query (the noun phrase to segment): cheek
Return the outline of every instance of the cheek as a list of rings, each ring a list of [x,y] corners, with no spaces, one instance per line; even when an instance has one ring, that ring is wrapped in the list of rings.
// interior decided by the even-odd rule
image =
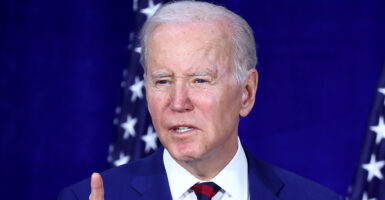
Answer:
[[[163,116],[165,112],[164,113],[165,103],[166,105],[165,98],[164,98],[158,93],[153,93],[149,94],[151,95],[147,94],[147,99],[148,109],[150,113],[152,122],[156,132],[159,138],[164,145],[164,137],[165,136],[163,128],[164,121],[165,117]]]
[[[149,111],[151,116],[155,124],[157,119],[161,118],[161,116],[159,116],[163,113],[162,111],[167,105],[168,99],[169,99],[166,95],[159,92],[156,92],[152,91],[146,93],[148,108]]]
[[[210,122],[210,126],[216,129],[224,125],[224,122],[233,121],[239,116],[240,102],[239,98],[233,89],[226,88],[220,89],[216,88],[215,90],[206,91],[191,95],[191,96],[195,98],[191,98],[194,105],[204,122]]]
[[[194,91],[196,92],[191,92],[190,97],[191,101],[196,109],[198,110],[207,118],[213,113],[212,110],[214,110],[215,105],[219,102],[218,101],[216,94],[211,91]]]
[[[217,92],[215,95],[216,99],[211,108],[213,113],[213,120],[217,121],[216,126],[219,128],[224,128],[230,126],[234,123],[238,121],[241,105],[241,99],[239,90],[236,89],[232,87],[229,87],[219,91],[223,91],[221,92]]]

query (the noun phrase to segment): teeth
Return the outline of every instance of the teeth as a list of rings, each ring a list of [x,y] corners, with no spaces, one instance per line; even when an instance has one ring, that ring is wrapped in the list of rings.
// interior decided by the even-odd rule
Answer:
[[[188,131],[194,129],[190,127],[177,127],[176,126],[175,131],[180,133]]]

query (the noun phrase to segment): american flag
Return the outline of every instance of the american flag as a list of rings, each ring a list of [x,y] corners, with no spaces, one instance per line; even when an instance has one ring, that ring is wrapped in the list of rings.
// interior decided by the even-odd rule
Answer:
[[[116,117],[113,122],[115,126],[116,130],[113,136],[112,143],[109,148],[109,154],[107,159],[111,166],[118,166],[146,156],[152,153],[161,145],[158,140],[157,135],[152,125],[151,119],[148,112],[145,97],[143,74],[143,70],[140,63],[140,55],[141,49],[138,37],[142,26],[147,19],[151,17],[160,6],[166,2],[165,0],[132,0],[133,17],[130,19],[134,20],[134,25],[133,30],[129,36],[129,43],[128,47],[129,53],[129,66],[123,72],[123,80],[121,84],[123,91],[121,103],[116,109]]]
[[[384,120],[385,118],[385,64],[378,84],[377,93],[374,102],[369,121],[369,125],[367,129],[356,172],[351,188],[349,188],[349,199],[354,200],[385,200],[385,124]]]

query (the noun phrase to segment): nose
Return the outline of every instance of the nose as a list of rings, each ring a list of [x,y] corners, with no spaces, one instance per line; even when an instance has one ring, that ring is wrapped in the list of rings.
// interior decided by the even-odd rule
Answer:
[[[171,110],[175,111],[176,112],[187,112],[193,110],[193,105],[189,96],[189,91],[188,87],[184,84],[182,83],[178,83],[180,84],[175,84],[172,89],[171,96],[171,101],[170,106]]]

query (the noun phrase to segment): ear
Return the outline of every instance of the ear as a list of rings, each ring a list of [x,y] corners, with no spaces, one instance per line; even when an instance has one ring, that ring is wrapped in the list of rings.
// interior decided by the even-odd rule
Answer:
[[[240,116],[245,117],[248,115],[253,107],[255,101],[255,97],[257,89],[258,83],[258,72],[255,70],[257,69],[249,69],[247,73],[247,76],[242,89],[242,99],[240,112]]]

